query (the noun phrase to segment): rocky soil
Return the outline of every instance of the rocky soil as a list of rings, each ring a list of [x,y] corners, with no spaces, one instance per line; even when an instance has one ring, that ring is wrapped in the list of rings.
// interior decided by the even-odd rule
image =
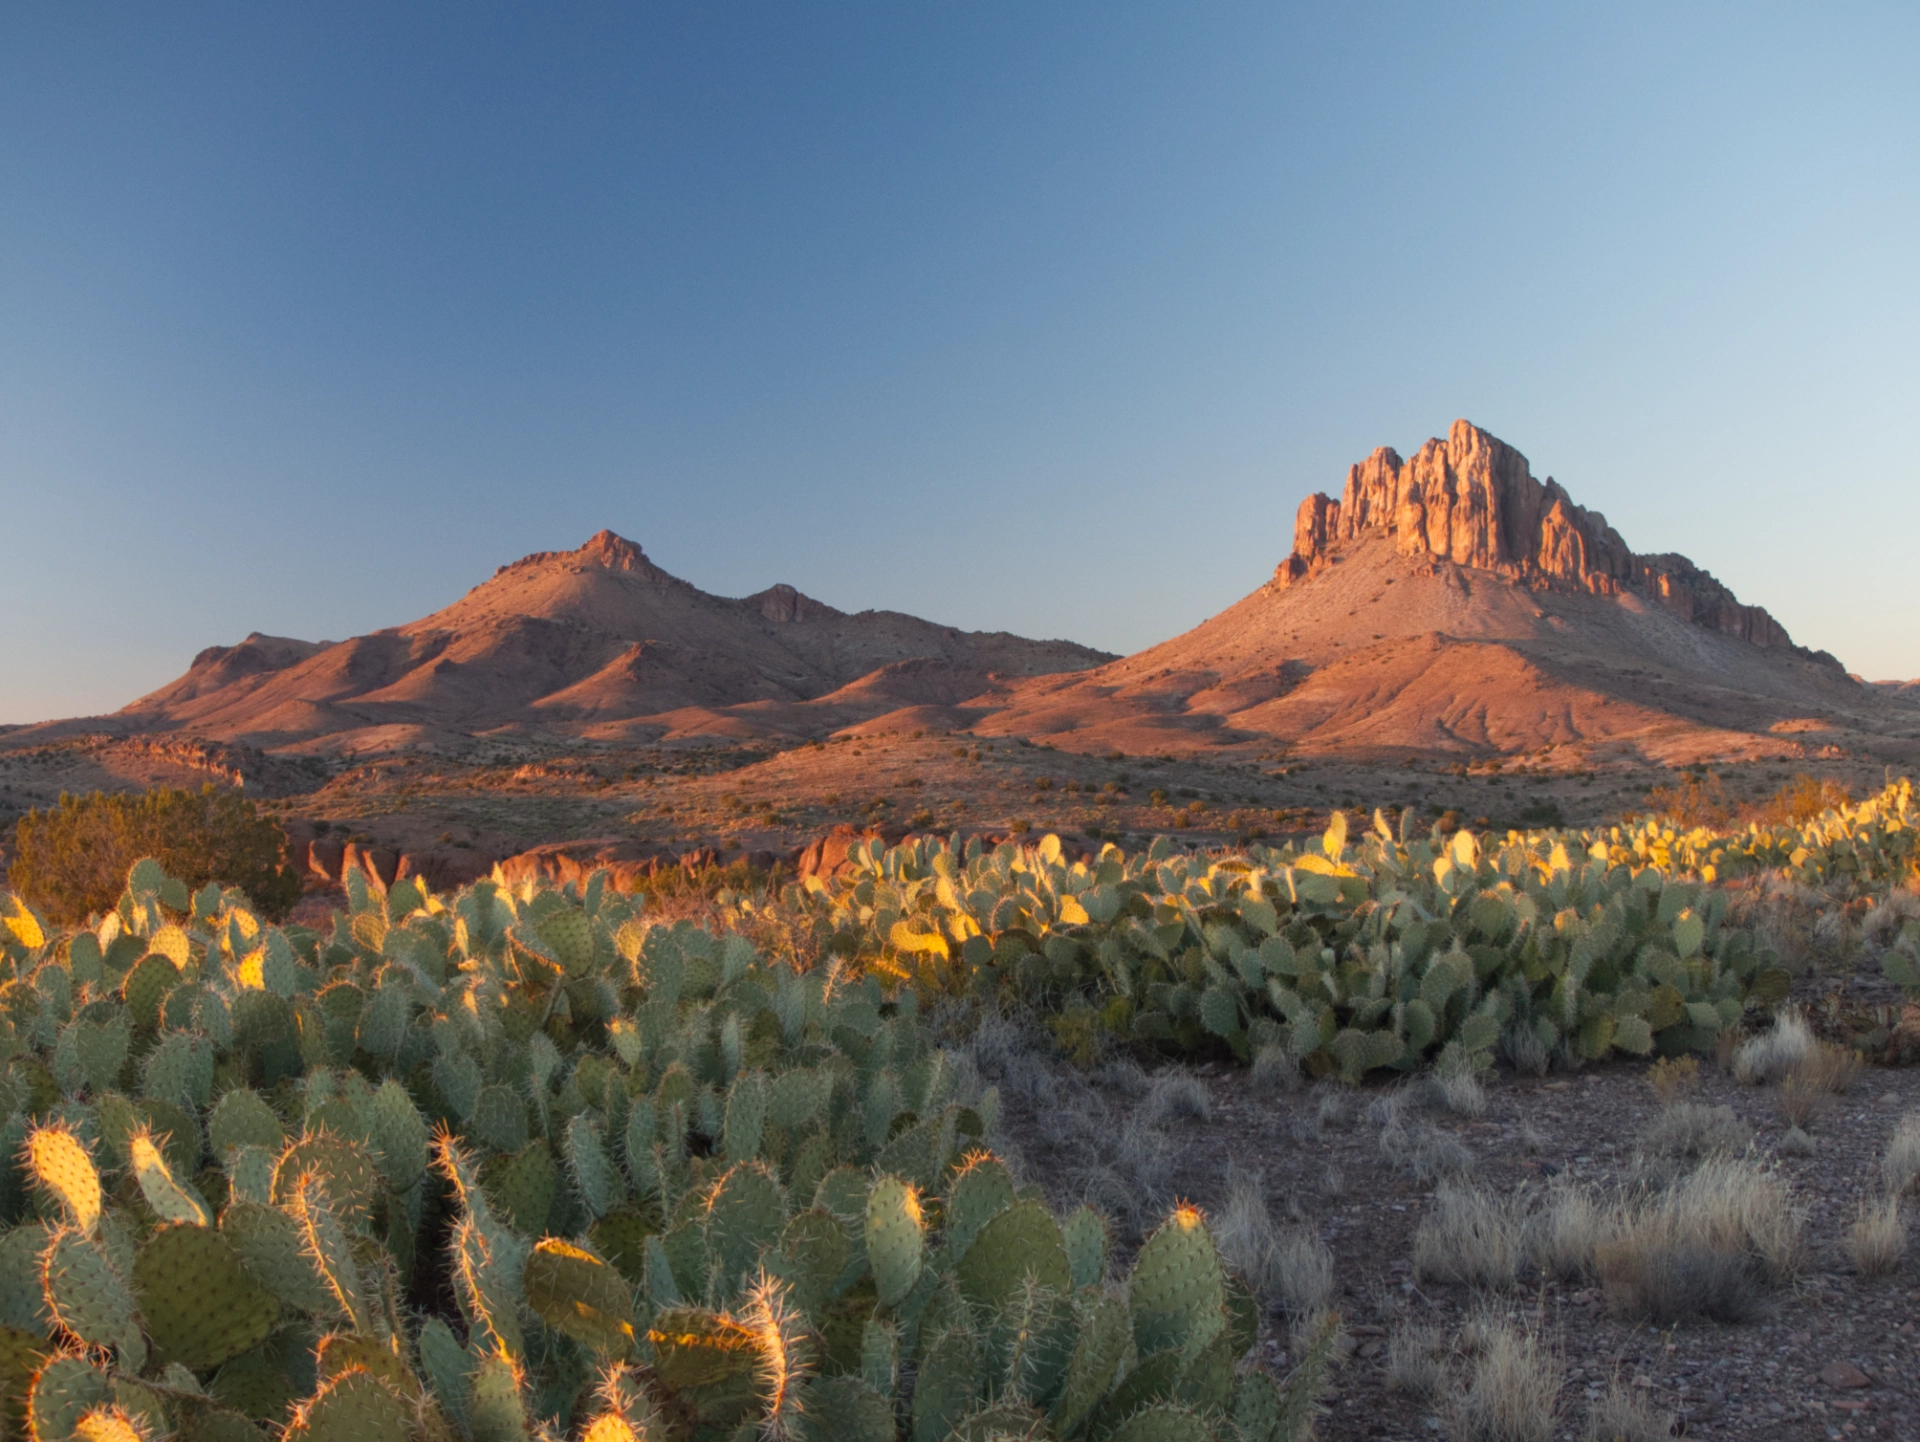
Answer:
[[[1556,1436],[1584,1437],[1588,1407],[1618,1382],[1684,1436],[1734,1439],[1920,1436],[1920,1270],[1910,1258],[1884,1277],[1860,1277],[1841,1243],[1864,1198],[1881,1195],[1881,1156],[1901,1117],[1920,1108],[1920,1071],[1873,1069],[1810,1123],[1811,1152],[1789,1144],[1776,1088],[1745,1087],[1715,1070],[1704,1076],[1695,1100],[1729,1108],[1752,1132],[1751,1154],[1778,1168],[1805,1212],[1809,1263],[1797,1281],[1765,1292],[1757,1319],[1742,1324],[1684,1323],[1662,1329],[1612,1316],[1597,1285],[1534,1278],[1498,1294],[1421,1280],[1413,1265],[1415,1233],[1435,1207],[1435,1178],[1418,1176],[1410,1155],[1450,1156],[1458,1179],[1500,1195],[1541,1194],[1555,1178],[1583,1183],[1603,1196],[1639,1186],[1671,1165],[1644,1151],[1662,1110],[1642,1064],[1612,1063],[1570,1075],[1489,1077],[1482,1113],[1457,1116],[1415,1087],[1262,1087],[1244,1068],[1202,1065],[1189,1072],[1196,1089],[1115,1067],[1085,1090],[1073,1077],[998,1076],[1014,1095],[1009,1134],[1029,1173],[1063,1204],[1103,1185],[1088,1159],[1103,1146],[1062,1136],[1062,1113],[1121,1131],[1142,1128],[1159,1111],[1155,1142],[1171,1152],[1134,1179],[1159,1177],[1219,1218],[1237,1174],[1251,1173],[1279,1225],[1303,1225],[1331,1248],[1340,1355],[1318,1435],[1324,1439],[1425,1439],[1449,1434],[1446,1406],[1459,1381],[1428,1397],[1392,1385],[1390,1361],[1396,1335],[1430,1325],[1453,1351],[1457,1380],[1476,1325],[1491,1314],[1537,1330],[1565,1367]],[[1295,1359],[1285,1316],[1272,1315],[1262,1349],[1265,1362],[1283,1374]]]

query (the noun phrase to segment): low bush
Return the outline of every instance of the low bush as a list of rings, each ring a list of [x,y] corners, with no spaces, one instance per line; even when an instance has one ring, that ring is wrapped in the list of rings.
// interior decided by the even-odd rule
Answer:
[[[54,808],[31,811],[17,823],[14,860],[7,876],[11,889],[58,924],[76,924],[115,905],[133,863],[143,857],[155,858],[169,875],[194,890],[211,883],[240,889],[271,920],[283,916],[301,896],[301,879],[285,854],[285,835],[274,821],[260,816],[252,801],[240,792],[207,786],[196,792],[162,787],[142,793],[93,793],[78,797],[63,794]]]

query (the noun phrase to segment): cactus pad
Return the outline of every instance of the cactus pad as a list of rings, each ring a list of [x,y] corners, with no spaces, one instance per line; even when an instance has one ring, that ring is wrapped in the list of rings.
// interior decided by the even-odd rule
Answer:
[[[526,1104],[514,1090],[506,1086],[494,1085],[481,1089],[475,1100],[467,1128],[476,1140],[498,1152],[518,1152],[527,1145],[529,1134]]]
[[[48,1306],[58,1325],[89,1346],[118,1348],[127,1366],[138,1372],[146,1357],[145,1342],[135,1318],[133,1297],[101,1246],[77,1230],[63,1230],[55,1234],[42,1258],[42,1279]]]
[[[1130,1279],[1129,1300],[1137,1346],[1143,1355],[1167,1348],[1183,1348],[1208,1339],[1207,1334],[1222,1324],[1225,1299],[1224,1277],[1215,1244],[1198,1209],[1181,1205],[1141,1247]]]
[[[980,1152],[971,1155],[952,1182],[947,1199],[945,1235],[949,1254],[956,1262],[964,1257],[982,1227],[995,1216],[1013,1206],[1015,1199],[1014,1187],[1004,1164],[988,1153]]]
[[[588,1117],[581,1115],[568,1120],[564,1140],[566,1161],[576,1194],[591,1217],[599,1218],[625,1201],[625,1188],[619,1173],[608,1158],[597,1128]]]
[[[996,1216],[982,1228],[960,1262],[957,1274],[961,1289],[970,1300],[989,1307],[1004,1306],[1029,1277],[1041,1285],[1063,1293],[1071,1290],[1073,1277],[1059,1227],[1041,1203],[1022,1202]]]
[[[595,1256],[567,1242],[549,1237],[536,1244],[526,1262],[523,1278],[525,1296],[531,1309],[551,1326],[595,1352],[623,1358],[632,1348],[634,1337],[631,1287],[617,1271]]]
[[[234,1248],[216,1231],[186,1223],[161,1227],[143,1244],[133,1269],[134,1289],[151,1338],[163,1356],[198,1371],[214,1367],[259,1345],[272,1332],[281,1311],[273,1295],[253,1277]]]
[[[933,1342],[920,1366],[913,1396],[913,1442],[943,1442],[959,1421],[975,1412],[979,1403],[982,1379],[978,1342],[968,1330],[956,1329],[945,1332]]]
[[[898,1178],[889,1176],[876,1181],[868,1194],[865,1224],[866,1248],[881,1306],[896,1306],[906,1297],[920,1277],[925,1251],[925,1229],[916,1191]]]
[[[412,1411],[396,1393],[367,1370],[350,1370],[328,1381],[296,1411],[284,1434],[288,1442],[409,1442]]]
[[[215,1158],[223,1158],[232,1147],[248,1145],[266,1148],[277,1154],[285,1144],[285,1133],[279,1119],[268,1104],[254,1091],[248,1088],[238,1088],[223,1094],[208,1118],[208,1140]]]
[[[428,1165],[428,1128],[403,1085],[389,1077],[369,1098],[362,1111],[374,1160],[393,1191],[406,1191],[420,1182]]]
[[[37,1182],[57,1199],[75,1224],[90,1234],[97,1226],[102,1210],[102,1191],[99,1175],[85,1146],[70,1130],[60,1125],[35,1128],[27,1139],[27,1161]]]
[[[346,1226],[359,1226],[365,1222],[373,1204],[385,1188],[384,1179],[366,1147],[323,1131],[311,1132],[287,1148],[276,1163],[273,1191],[274,1201],[283,1205],[291,1201],[304,1177],[317,1177],[324,1186],[329,1202]]]
[[[286,1212],[270,1206],[236,1201],[224,1211],[220,1224],[221,1235],[246,1266],[281,1303],[298,1310],[325,1316],[334,1310],[332,1295],[303,1246],[300,1224]]]
[[[802,1420],[802,1434],[806,1442],[893,1442],[896,1434],[892,1402],[856,1376],[829,1377],[814,1384],[807,1392]]]
[[[727,1427],[743,1419],[758,1401],[759,1350],[753,1332],[732,1320],[700,1308],[668,1308],[657,1314],[647,1336],[655,1355],[655,1377],[680,1406],[690,1410],[705,1425]]]
[[[764,1073],[749,1070],[736,1077],[728,1094],[722,1136],[722,1148],[728,1160],[736,1163],[751,1159],[759,1152],[762,1134],[769,1111],[768,1089]]]
[[[754,1270],[763,1251],[779,1242],[785,1222],[785,1205],[779,1186],[765,1166],[755,1162],[733,1166],[716,1183],[708,1199],[704,1224],[709,1261],[719,1269],[723,1285],[730,1293]]]
[[[1052,1418],[1055,1432],[1063,1437],[1078,1432],[1109,1392],[1126,1358],[1131,1340],[1131,1322],[1123,1302],[1104,1293],[1085,1294],[1078,1304],[1080,1311],[1078,1332],[1061,1385],[1052,1404]]]
[[[361,1332],[371,1331],[370,1318],[359,1272],[348,1236],[321,1177],[311,1173],[301,1178],[286,1206],[298,1226],[302,1247],[326,1286],[338,1308]]]
[[[129,1138],[130,1165],[143,1195],[156,1216],[163,1222],[208,1226],[212,1220],[212,1214],[206,1203],[192,1187],[176,1180],[148,1130],[142,1128]]]
[[[558,1176],[545,1140],[536,1140],[517,1153],[490,1157],[479,1169],[479,1184],[490,1203],[502,1213],[510,1225],[524,1233],[535,1235],[545,1232],[558,1187]]]
[[[74,1442],[147,1442],[146,1434],[128,1413],[117,1406],[104,1405],[88,1409],[74,1424],[73,1434]]]
[[[1107,1225],[1103,1217],[1090,1206],[1082,1205],[1069,1215],[1062,1228],[1063,1239],[1068,1256],[1075,1287],[1093,1287],[1103,1281],[1106,1274],[1109,1236]]]
[[[79,1418],[94,1407],[113,1404],[114,1396],[110,1377],[79,1357],[60,1355],[47,1361],[33,1380],[27,1412],[34,1442],[68,1442]]]
[[[1110,1442],[1212,1442],[1212,1433],[1200,1414],[1175,1405],[1163,1403],[1142,1409],[1124,1422],[1112,1435]]]

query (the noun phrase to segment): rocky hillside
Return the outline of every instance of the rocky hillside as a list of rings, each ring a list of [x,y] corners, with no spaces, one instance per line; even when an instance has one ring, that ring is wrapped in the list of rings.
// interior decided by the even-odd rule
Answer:
[[[992,709],[979,728],[1087,751],[1237,750],[1370,760],[1538,754],[1552,748],[1558,767],[1805,756],[1836,748],[1906,763],[1912,712],[1848,677],[1834,657],[1800,648],[1763,608],[1746,604],[1685,556],[1635,553],[1599,513],[1578,505],[1556,481],[1536,479],[1522,453],[1464,420],[1405,460],[1384,448],[1350,469],[1340,500],[1313,494],[1299,508],[1292,549],[1266,585],[1191,631],[1128,658],[1073,675],[1001,683],[971,704]]]

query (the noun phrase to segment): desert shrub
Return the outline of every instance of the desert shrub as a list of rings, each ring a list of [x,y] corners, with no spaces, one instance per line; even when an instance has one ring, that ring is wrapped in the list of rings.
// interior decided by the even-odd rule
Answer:
[[[1829,811],[1847,805],[1852,801],[1851,793],[1837,782],[1817,779],[1802,773],[1776,791],[1768,800],[1749,812],[1747,819],[1766,826],[1798,827],[1818,818]]]
[[[93,793],[78,797],[63,794],[55,807],[29,812],[18,824],[8,882],[14,891],[58,924],[75,924],[115,906],[134,861],[154,857],[168,874],[195,890],[211,882],[241,889],[268,918],[279,919],[300,899],[301,879],[286,857],[285,836],[276,822],[259,815],[254,803],[240,792],[207,786],[196,792],[162,787],[142,793]]]
[[[1651,813],[1670,819],[1677,825],[1690,830],[1698,828],[1722,829],[1734,820],[1735,808],[1718,775],[1687,772],[1676,784],[1654,787],[1646,794],[1645,803]]]

